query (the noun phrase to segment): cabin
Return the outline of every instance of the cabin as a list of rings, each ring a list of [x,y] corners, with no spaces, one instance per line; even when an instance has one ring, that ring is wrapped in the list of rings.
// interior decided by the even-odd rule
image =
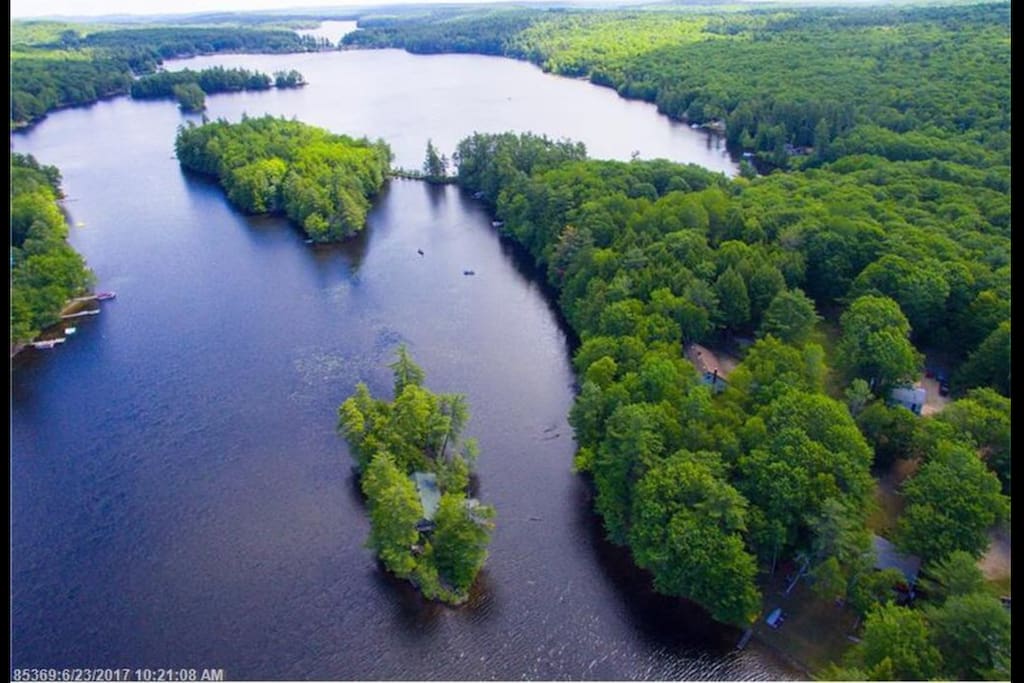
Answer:
[[[894,388],[890,394],[890,404],[899,405],[906,408],[916,415],[921,415],[926,402],[927,393],[923,387],[917,386],[904,386]]]
[[[727,384],[726,377],[727,373],[723,369],[716,355],[706,348],[697,344],[687,344],[684,350],[686,357],[696,369],[703,383],[708,386],[716,393],[720,392],[726,388]]]
[[[421,532],[430,532],[436,527],[433,520],[439,505],[441,495],[437,480],[436,474],[424,472],[414,472],[411,476],[415,484],[424,513],[423,518],[417,522],[416,529]]]
[[[876,570],[881,570],[893,568],[899,570],[904,576],[906,580],[905,585],[895,587],[897,591],[911,598],[914,596],[914,588],[920,571],[921,561],[917,556],[901,554],[892,543],[883,537],[872,535],[872,547],[875,559],[872,567]]]

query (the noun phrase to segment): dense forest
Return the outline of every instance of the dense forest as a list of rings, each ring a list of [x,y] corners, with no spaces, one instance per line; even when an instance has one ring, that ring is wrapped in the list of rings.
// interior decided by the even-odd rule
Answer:
[[[175,143],[178,159],[184,168],[218,178],[233,203],[249,213],[282,213],[297,224],[316,242],[336,241],[352,235],[363,228],[371,199],[380,189],[390,167],[391,152],[385,142],[351,138],[297,122],[266,116],[259,118],[244,117],[240,123],[232,124],[222,120],[197,126],[190,121],[188,127],[180,127]]]
[[[60,193],[60,173],[55,167],[40,165],[32,156],[11,153],[11,345],[32,341],[44,328],[59,322],[59,314],[68,300],[92,286],[94,278],[81,257],[66,243],[67,227],[64,215],[57,203]]]
[[[414,52],[478,52],[527,59],[553,72],[616,88],[624,96],[654,102],[666,115],[689,122],[724,124],[728,141],[734,148],[756,152],[767,166],[817,164],[855,153],[876,154],[895,161],[941,159],[987,169],[1009,165],[1009,3],[966,6],[922,8],[833,8],[700,14],[692,12],[591,12],[580,10],[482,10],[458,13],[443,10],[426,18],[380,18],[359,23],[364,30],[345,35],[343,44],[362,47],[402,47]]]
[[[1008,308],[984,321],[981,303],[1007,300],[1009,235],[979,217],[977,230],[955,230],[943,217],[946,198],[966,202],[1007,201],[1004,194],[970,187],[971,169],[947,162],[898,162],[862,154],[810,171],[733,181],[696,167],[661,161],[587,161],[581,145],[524,135],[472,135],[455,151],[460,185],[492,202],[505,232],[529,250],[559,294],[560,307],[582,341],[573,359],[581,387],[570,417],[579,446],[576,467],[593,478],[597,506],[610,541],[629,547],[636,563],[651,572],[657,591],[697,601],[717,620],[748,626],[761,610],[760,582],[785,558],[801,558],[819,590],[846,601],[873,624],[906,610],[936,651],[942,638],[969,638],[935,602],[928,611],[893,606],[892,576],[873,572],[870,548],[872,530],[893,536],[899,548],[936,567],[960,552],[975,560],[987,549],[989,528],[1008,518],[1010,401],[995,390],[1008,391]],[[960,372],[956,401],[936,416],[921,418],[887,403],[889,389],[920,376],[922,359],[914,341],[923,339],[974,360],[986,354],[999,369],[991,376]],[[873,490],[872,470],[897,459],[919,463],[902,490],[907,506],[893,528],[869,530]],[[691,342],[721,343],[738,335],[755,338],[720,392],[702,381],[682,351]],[[986,624],[976,664],[937,659],[928,676],[1006,675],[1009,620]],[[885,678],[891,666],[873,655],[851,662],[853,673]],[[983,612],[1000,603],[986,592],[971,598]],[[837,339],[822,338],[821,311],[832,311],[823,327],[836,327]],[[964,172],[964,187],[937,179]]]
[[[338,431],[346,438],[355,461],[371,518],[371,531],[367,545],[375,550],[386,568],[400,578],[412,580],[428,598],[454,604],[463,603],[479,571],[485,562],[495,511],[469,496],[471,466],[479,456],[475,439],[460,439],[470,416],[464,394],[434,394],[424,387],[424,371],[412,361],[403,345],[393,365],[394,401],[373,400],[365,383],[358,383],[354,394],[338,408]]]
[[[293,31],[234,27],[204,27],[182,26],[151,28],[125,28],[89,32],[85,26],[58,23],[51,28],[46,21],[38,26],[29,21],[29,28],[20,25],[11,53],[11,128],[36,121],[50,111],[64,107],[86,105],[103,98],[130,93],[134,76],[152,73],[163,60],[219,52],[300,52],[324,48],[318,40],[299,36]]]

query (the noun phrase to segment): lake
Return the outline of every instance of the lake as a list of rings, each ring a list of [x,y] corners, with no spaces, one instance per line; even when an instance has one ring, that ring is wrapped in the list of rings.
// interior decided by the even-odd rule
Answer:
[[[130,667],[223,668],[229,679],[791,679],[795,674],[755,645],[736,652],[737,630],[717,625],[692,604],[654,595],[623,552],[604,543],[585,480],[573,474],[571,339],[528,260],[495,233],[485,208],[454,186],[435,187],[409,180],[392,180],[375,202],[367,230],[349,244],[313,248],[284,219],[246,216],[231,207],[215,182],[183,172],[173,155],[173,135],[185,118],[173,102],[117,99],[58,113],[12,139],[14,149],[61,168],[73,243],[97,274],[98,286],[119,295],[54,351],[27,351],[13,361],[11,464],[12,667]],[[399,166],[418,168],[428,138],[449,154],[458,140],[475,131],[526,130],[582,140],[594,157],[628,159],[632,153],[690,161],[732,174],[736,166],[709,136],[659,117],[653,106],[619,99],[611,90],[545,74],[527,64],[479,56],[415,56],[389,50],[291,55],[232,55],[177,62],[171,68],[220,64],[272,71],[297,67],[311,83],[300,90],[208,96],[210,117],[273,114],[391,142]],[[379,397],[391,392],[389,364],[399,343],[405,343],[435,391],[466,393],[473,414],[465,434],[480,439],[479,497],[498,509],[491,554],[469,604],[456,610],[424,602],[409,585],[389,578],[364,546],[369,526],[343,441],[335,434],[336,408],[361,380]]]

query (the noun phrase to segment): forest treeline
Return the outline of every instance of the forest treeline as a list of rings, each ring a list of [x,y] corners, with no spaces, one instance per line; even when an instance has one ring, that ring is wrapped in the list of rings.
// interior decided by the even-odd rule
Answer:
[[[427,598],[454,604],[465,602],[475,578],[485,562],[496,511],[470,496],[470,472],[479,454],[475,439],[462,439],[462,432],[470,417],[466,397],[461,394],[435,394],[424,387],[425,374],[402,345],[393,364],[393,402],[372,398],[365,383],[358,383],[354,394],[339,407],[337,428],[349,444],[370,513],[371,530],[367,545],[375,550],[385,567],[397,576],[414,582]]]
[[[778,166],[818,164],[856,153],[876,154],[895,161],[941,159],[981,168],[1009,166],[1010,80],[1009,3],[988,4],[921,8],[823,8],[779,11],[767,10],[710,14],[663,11],[507,10],[443,11],[425,18],[380,18],[361,21],[362,30],[344,36],[343,45],[366,47],[401,47],[414,52],[475,52],[527,59],[554,73],[587,78],[629,97],[653,102],[668,116],[697,123],[722,122],[732,148],[757,153],[764,164]]]
[[[652,573],[657,591],[698,601],[718,620],[747,626],[760,610],[759,571],[771,574],[782,558],[801,558],[818,587],[869,616],[893,600],[892,576],[873,572],[868,524],[874,487],[871,470],[900,458],[921,463],[904,487],[906,508],[891,533],[900,548],[933,565],[960,551],[976,560],[988,546],[987,530],[1008,516],[1010,400],[994,390],[1008,391],[1008,316],[1009,232],[995,217],[1008,214],[1005,192],[987,188],[984,172],[949,162],[894,161],[858,154],[820,169],[733,181],[695,166],[661,161],[588,161],[581,145],[530,135],[475,135],[460,142],[456,151],[459,183],[493,204],[504,231],[530,251],[558,293],[560,307],[582,342],[573,359],[581,387],[570,416],[579,446],[576,467],[592,476],[608,539],[629,547],[636,563]],[[959,374],[960,398],[934,417],[922,418],[887,403],[889,389],[920,376],[922,359],[914,343],[925,340],[982,367],[981,357],[1000,368],[992,374]],[[756,338],[720,393],[713,391],[684,356],[684,345],[738,335]],[[827,354],[815,331],[821,311],[829,311],[840,335]],[[1001,620],[981,657],[1008,658]],[[950,201],[976,217],[972,228],[951,228]],[[959,675],[952,664],[933,675]]]
[[[295,70],[276,72],[273,78],[265,73],[239,68],[226,68],[218,66],[197,71],[186,69],[178,71],[164,71],[151,75],[144,76],[132,82],[130,90],[131,98],[143,99],[177,98],[185,110],[200,111],[205,108],[205,95],[226,92],[235,92],[247,90],[267,90],[272,87],[283,88],[303,87],[306,83],[301,73]]]
[[[175,142],[177,157],[185,169],[217,177],[233,203],[249,213],[282,213],[301,227],[312,240],[319,242],[335,241],[353,235],[364,227],[371,199],[380,189],[390,167],[391,154],[386,142],[351,138],[298,122],[270,116],[254,118],[243,116],[242,122],[234,124],[221,120],[197,126],[193,123],[180,127]]]
[[[82,257],[67,244],[67,222],[57,202],[61,195],[59,170],[52,166],[40,165],[33,156],[11,153],[11,164],[11,344],[15,345],[31,341],[45,328],[58,322],[64,305],[74,296],[85,292],[94,282],[94,275],[87,269]]]
[[[153,73],[162,60],[221,52],[299,52],[324,49],[319,41],[290,31],[236,27],[204,27],[182,26],[151,28],[126,28],[86,32],[84,25],[67,25],[54,37],[50,31],[20,31],[21,41],[11,47],[11,128],[36,121],[54,109],[89,104],[103,98],[130,93],[135,76]]]

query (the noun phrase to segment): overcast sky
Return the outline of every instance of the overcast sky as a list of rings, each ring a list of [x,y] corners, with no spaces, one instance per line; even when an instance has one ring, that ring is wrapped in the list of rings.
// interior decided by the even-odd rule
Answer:
[[[11,16],[16,18],[52,16],[94,16],[112,14],[132,14],[137,15],[160,14],[181,14],[220,11],[252,11],[293,8],[331,7],[399,4],[396,0],[184,0],[11,0]],[[417,4],[426,3],[450,2],[454,0],[414,0]],[[461,2],[485,2],[488,0],[457,0]]]

